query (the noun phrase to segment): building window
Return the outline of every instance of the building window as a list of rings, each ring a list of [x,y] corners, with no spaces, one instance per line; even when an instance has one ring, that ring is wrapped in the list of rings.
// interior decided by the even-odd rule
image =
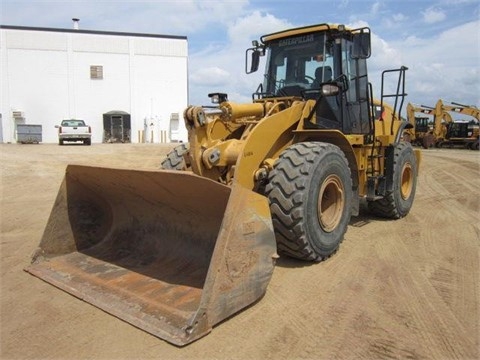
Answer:
[[[90,68],[90,78],[93,79],[103,79],[103,66],[101,65],[91,65]]]

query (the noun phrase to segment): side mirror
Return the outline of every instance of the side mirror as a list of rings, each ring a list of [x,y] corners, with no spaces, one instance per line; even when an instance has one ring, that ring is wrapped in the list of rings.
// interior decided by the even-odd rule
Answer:
[[[370,28],[362,28],[358,29],[352,31],[353,35],[353,45],[351,55],[352,59],[366,59],[370,57],[371,53],[371,43]]]
[[[245,70],[247,74],[253,73],[257,71],[259,67],[260,60],[260,56],[262,56],[263,52],[258,48],[251,48],[247,49],[246,54]]]
[[[322,97],[326,97],[335,96],[339,94],[341,90],[341,84],[337,84],[332,82],[328,83],[325,83],[321,84],[319,88],[303,90],[301,92],[303,97],[308,100],[318,100],[322,98]]]
[[[323,96],[333,96],[338,95],[340,91],[340,87],[338,85],[330,83],[323,83],[321,87],[321,92]]]

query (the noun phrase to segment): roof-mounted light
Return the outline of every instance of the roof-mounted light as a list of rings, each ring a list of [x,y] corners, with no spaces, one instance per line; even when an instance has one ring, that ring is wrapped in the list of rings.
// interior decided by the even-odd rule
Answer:
[[[220,104],[226,101],[228,101],[228,95],[225,93],[211,93],[207,96],[211,98],[212,103],[216,104]]]

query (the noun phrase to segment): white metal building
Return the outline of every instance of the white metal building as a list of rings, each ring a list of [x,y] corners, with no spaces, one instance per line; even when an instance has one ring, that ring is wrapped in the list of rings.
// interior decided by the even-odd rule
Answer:
[[[66,29],[38,28],[0,25],[0,142],[17,142],[17,124],[42,125],[42,143],[58,143],[57,125],[64,119],[82,119],[92,127],[92,143],[116,141],[133,142],[152,142],[185,141],[187,136],[182,117],[182,113],[188,102],[187,67],[188,45],[186,36],[175,36]],[[118,131],[119,126],[123,128],[122,136],[128,132],[128,137],[112,139],[105,136],[108,130]]]

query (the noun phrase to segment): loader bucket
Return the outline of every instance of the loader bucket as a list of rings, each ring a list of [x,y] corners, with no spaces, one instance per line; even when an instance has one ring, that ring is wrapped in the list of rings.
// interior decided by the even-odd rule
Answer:
[[[87,302],[156,336],[179,346],[185,345],[209,333],[213,326],[259,299],[265,292],[273,271],[276,254],[276,245],[266,198],[238,185],[229,187],[187,172],[175,171],[142,171],[69,165],[55,202],[38,249],[26,271]]]

